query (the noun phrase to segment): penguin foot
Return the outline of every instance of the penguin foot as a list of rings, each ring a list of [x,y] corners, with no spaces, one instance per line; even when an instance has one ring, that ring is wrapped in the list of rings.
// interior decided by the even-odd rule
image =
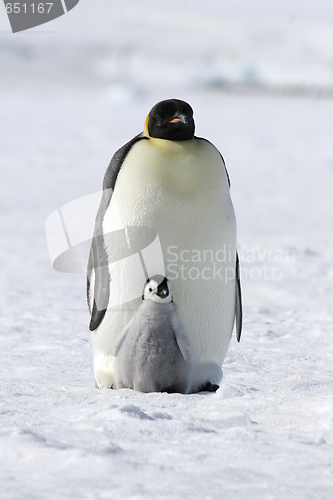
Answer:
[[[217,384],[213,384],[209,381],[207,382],[201,386],[200,387],[198,390],[198,392],[215,392],[219,389],[219,385]]]

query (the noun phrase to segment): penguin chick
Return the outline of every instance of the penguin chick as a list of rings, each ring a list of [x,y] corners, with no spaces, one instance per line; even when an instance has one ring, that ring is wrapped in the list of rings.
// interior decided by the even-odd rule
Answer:
[[[114,348],[115,362],[115,388],[129,388],[145,393],[149,392],[188,393],[190,389],[195,360],[193,351],[173,300],[170,284],[166,277],[160,275],[156,275],[147,280],[143,292],[143,302],[131,320],[123,330]]]

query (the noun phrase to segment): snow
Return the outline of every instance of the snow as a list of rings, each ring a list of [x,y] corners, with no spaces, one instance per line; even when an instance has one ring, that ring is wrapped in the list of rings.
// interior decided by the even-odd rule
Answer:
[[[71,12],[46,26],[33,33],[10,35],[4,9],[0,10],[1,48],[0,54],[1,248],[1,328],[0,484],[1,500],[88,499],[95,500],[170,496],[212,498],[333,498],[333,317],[332,304],[333,211],[332,192],[333,157],[332,44],[332,2],[280,2],[274,6],[256,0],[253,12],[240,0],[226,7],[222,2],[194,2],[188,18],[188,2],[142,2],[143,10],[131,2],[111,12],[110,3],[100,0],[98,11],[81,1]],[[45,219],[61,206],[98,191],[109,160],[114,151],[141,130],[148,111],[156,101],[172,96],[188,100],[194,109],[198,135],[209,138],[224,155],[231,180],[231,191],[238,223],[238,245],[241,259],[244,312],[244,328],[240,345],[233,339],[223,367],[224,379],[217,394],[202,393],[193,395],[143,394],[128,390],[98,390],[94,387],[84,274],[59,274],[52,269],[45,236]],[[253,86],[232,75],[226,59],[237,60],[244,70],[246,63],[270,76]],[[228,86],[211,84],[213,68],[221,82],[222,68],[228,76]],[[228,55],[216,49],[215,63],[210,56],[215,46],[228,47]],[[316,64],[321,71],[307,80]],[[203,82],[193,84],[193,75],[202,76]],[[150,27],[154,44],[146,34]],[[207,58],[207,73],[201,69]]]

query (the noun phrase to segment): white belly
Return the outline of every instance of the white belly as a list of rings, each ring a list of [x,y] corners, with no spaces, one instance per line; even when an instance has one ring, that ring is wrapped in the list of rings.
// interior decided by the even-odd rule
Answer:
[[[104,217],[103,228],[104,234],[131,226],[149,226],[156,229],[163,252],[165,272],[171,284],[175,301],[197,358],[197,365],[194,388],[209,380],[217,384],[221,375],[221,367],[229,345],[234,321],[235,301],[235,275],[236,224],[225,170],[219,153],[209,142],[195,139],[190,141],[176,142],[157,139],[139,141],[134,145],[123,164],[118,177],[110,205]],[[139,299],[115,307],[110,306],[100,326],[92,335],[95,375],[100,385],[109,387],[113,369],[112,358],[113,347],[119,334],[141,304]]]

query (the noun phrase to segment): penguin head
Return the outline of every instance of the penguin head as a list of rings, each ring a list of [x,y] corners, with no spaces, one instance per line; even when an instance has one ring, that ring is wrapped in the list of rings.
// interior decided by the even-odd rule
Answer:
[[[175,141],[189,140],[193,138],[195,127],[193,116],[193,111],[190,105],[184,101],[176,99],[169,99],[157,103],[151,110],[146,120],[145,127],[145,134],[150,137]]]
[[[166,277],[161,275],[154,275],[153,277],[149,278],[146,282],[143,292],[142,299],[145,300],[150,300],[159,303],[163,304],[167,303],[172,302],[173,298],[170,284]]]

